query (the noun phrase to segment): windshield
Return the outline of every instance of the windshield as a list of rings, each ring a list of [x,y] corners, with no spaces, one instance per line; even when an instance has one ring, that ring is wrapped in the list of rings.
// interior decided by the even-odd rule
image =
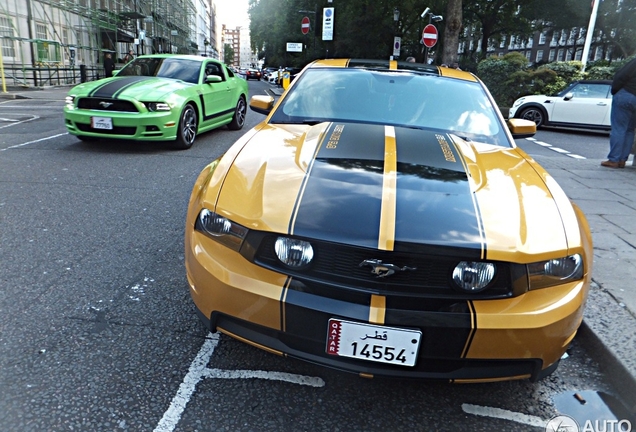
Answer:
[[[479,83],[408,71],[377,71],[362,69],[324,69],[308,69],[291,89],[271,118],[270,123],[304,123],[313,124],[324,121],[350,121],[383,124],[416,128],[431,128],[450,132],[470,140],[506,146],[510,144],[490,99]]]
[[[178,58],[148,57],[140,57],[128,64],[117,73],[117,76],[150,76],[180,80],[191,83],[198,83],[199,81],[202,61],[191,59]]]

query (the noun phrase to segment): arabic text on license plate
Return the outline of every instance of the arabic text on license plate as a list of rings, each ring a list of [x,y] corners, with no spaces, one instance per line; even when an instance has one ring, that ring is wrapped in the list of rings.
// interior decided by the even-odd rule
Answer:
[[[328,326],[328,334],[326,352],[332,355],[407,366],[414,366],[416,361],[422,332],[416,330],[395,328],[369,324],[357,323],[330,318]]]
[[[111,130],[113,129],[112,120],[111,118],[105,117],[91,117],[91,127],[95,129],[100,129]]]

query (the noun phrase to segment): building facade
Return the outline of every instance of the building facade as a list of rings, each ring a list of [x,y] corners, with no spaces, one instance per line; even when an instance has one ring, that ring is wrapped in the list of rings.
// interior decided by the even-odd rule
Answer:
[[[1,0],[0,5],[0,46],[7,85],[26,86],[36,86],[66,84],[103,77],[103,59],[108,52],[120,63],[131,48],[136,54],[165,53],[204,54],[207,47],[218,54],[215,32],[211,30],[214,10],[212,0]]]

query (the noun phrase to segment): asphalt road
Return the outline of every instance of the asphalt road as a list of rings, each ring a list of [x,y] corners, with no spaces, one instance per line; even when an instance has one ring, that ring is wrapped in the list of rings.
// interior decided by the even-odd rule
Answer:
[[[576,340],[555,374],[535,384],[527,381],[474,385],[455,385],[382,379],[368,380],[269,354],[223,336],[208,334],[198,320],[188,293],[184,265],[183,236],[187,201],[195,178],[203,167],[219,155],[248,129],[235,132],[223,128],[200,136],[191,150],[175,151],[165,145],[118,142],[83,143],[65,132],[62,111],[64,90],[43,99],[0,100],[0,344],[0,431],[463,431],[543,431],[553,416],[582,408],[570,404],[578,392],[590,401],[586,409],[598,409],[597,418],[611,420],[609,411],[594,397],[617,394],[599,370],[593,355]],[[602,158],[607,150],[607,136],[540,131],[536,138],[579,148],[590,157]],[[271,88],[265,82],[249,81],[252,96]],[[520,143],[528,153],[548,151],[532,142]],[[247,128],[254,125],[264,117],[249,110]],[[590,154],[602,150],[602,156]]]

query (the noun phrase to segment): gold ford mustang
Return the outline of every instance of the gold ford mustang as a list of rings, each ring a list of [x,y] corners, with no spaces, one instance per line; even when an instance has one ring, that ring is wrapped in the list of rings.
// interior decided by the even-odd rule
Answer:
[[[185,233],[186,269],[192,298],[206,327],[276,354],[300,359],[365,376],[392,376],[474,382],[514,379],[539,379],[553,372],[581,323],[591,276],[592,242],[585,216],[542,167],[515,145],[514,138],[531,136],[536,130],[533,122],[517,119],[504,120],[482,82],[470,73],[427,65],[390,61],[334,59],[312,62],[297,77],[277,103],[270,96],[253,96],[249,107],[268,117],[236,142],[222,157],[208,165],[196,180],[189,204]]]

